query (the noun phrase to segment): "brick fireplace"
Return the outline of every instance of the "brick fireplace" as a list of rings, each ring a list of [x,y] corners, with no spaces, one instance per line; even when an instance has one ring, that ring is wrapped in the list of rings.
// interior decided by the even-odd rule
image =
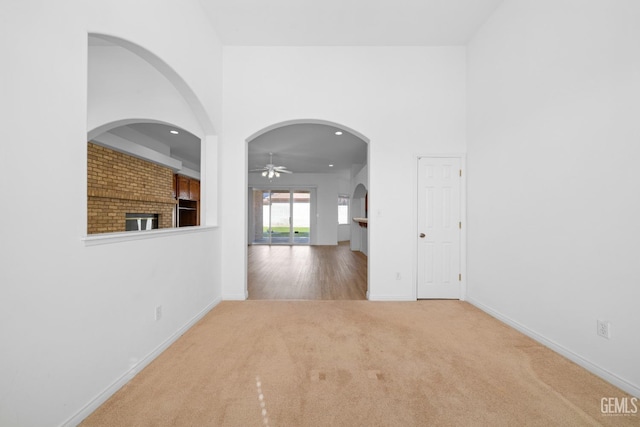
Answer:
[[[159,165],[89,142],[88,146],[87,181],[87,192],[88,196],[87,207],[88,217],[87,234],[118,232],[126,231],[126,214],[131,213],[158,215],[157,228],[170,228],[174,226],[174,215],[176,203],[173,186],[174,175],[172,169]]]

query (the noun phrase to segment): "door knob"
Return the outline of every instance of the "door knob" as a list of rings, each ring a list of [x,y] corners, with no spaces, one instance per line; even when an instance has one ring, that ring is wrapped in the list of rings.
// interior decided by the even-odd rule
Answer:
[[[420,233],[419,237],[421,238],[425,238],[426,237],[425,233]]]

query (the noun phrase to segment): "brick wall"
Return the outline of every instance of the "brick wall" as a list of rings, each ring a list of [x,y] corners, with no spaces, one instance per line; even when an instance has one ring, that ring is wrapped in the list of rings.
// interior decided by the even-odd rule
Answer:
[[[173,218],[176,202],[173,196],[173,173],[172,169],[124,154],[89,142],[88,146],[87,167],[88,218],[87,233],[125,232],[125,213],[138,213],[159,214],[159,228],[173,228]]]

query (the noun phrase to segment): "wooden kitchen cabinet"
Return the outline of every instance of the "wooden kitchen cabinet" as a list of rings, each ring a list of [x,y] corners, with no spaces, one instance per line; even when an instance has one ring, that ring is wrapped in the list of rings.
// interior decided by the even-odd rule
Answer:
[[[200,182],[197,180],[191,179],[189,182],[189,188],[190,200],[194,200],[199,201],[200,199]]]
[[[198,180],[181,175],[175,175],[176,191],[177,199],[188,200],[200,200],[200,181]]]
[[[190,183],[191,179],[185,176],[180,175],[176,175],[176,193],[178,199],[191,200],[190,191]]]
[[[199,180],[176,174],[175,177],[175,192],[178,203],[176,207],[177,213],[176,217],[177,227],[192,226],[200,225],[200,184]]]

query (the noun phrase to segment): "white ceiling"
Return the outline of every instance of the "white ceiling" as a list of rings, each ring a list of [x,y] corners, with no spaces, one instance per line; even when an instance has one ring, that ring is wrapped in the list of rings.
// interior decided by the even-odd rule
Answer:
[[[289,46],[425,46],[465,45],[490,15],[503,0],[269,0],[201,0],[221,40],[224,45]]]
[[[200,138],[182,129],[172,126],[155,123],[137,123],[126,126],[154,140],[166,145],[170,148],[170,156],[186,163],[186,166],[200,172],[201,144]],[[172,134],[171,130],[177,130],[179,134]]]
[[[201,160],[200,138],[182,129],[172,126],[156,123],[136,123],[122,126],[112,129],[105,133],[113,135],[122,139],[145,147],[182,162],[183,166],[197,172],[200,172]],[[171,130],[180,132],[172,135]],[[97,135],[96,141],[99,141],[101,135]]]
[[[307,124],[296,124],[280,127],[267,132],[252,140],[248,145],[248,162],[249,170],[264,167],[269,161],[269,153],[273,153],[273,163],[277,166],[283,166],[295,173],[334,173],[349,170],[353,164],[363,165],[367,163],[367,143],[358,137],[343,129],[327,125],[311,123]],[[338,130],[343,131],[342,135],[334,134]]]

